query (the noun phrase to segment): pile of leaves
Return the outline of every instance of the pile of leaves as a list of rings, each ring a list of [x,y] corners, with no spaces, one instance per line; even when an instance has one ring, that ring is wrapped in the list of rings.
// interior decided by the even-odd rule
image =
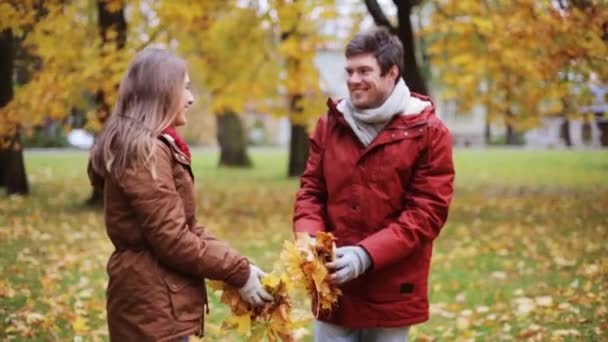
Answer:
[[[342,293],[339,288],[330,282],[327,276],[329,273],[324,264],[335,259],[335,237],[330,233],[319,233],[316,238],[312,238],[307,234],[298,234],[295,243],[286,241],[280,258],[281,262],[275,266],[275,271],[261,279],[264,288],[274,297],[273,301],[258,307],[254,307],[241,298],[237,289],[221,281],[210,281],[209,284],[212,289],[222,292],[220,302],[229,306],[232,314],[224,322],[224,328],[235,329],[238,334],[248,337],[248,341],[260,341],[265,339],[269,341],[294,341],[293,331],[305,324],[307,320],[295,320],[292,314],[292,304],[290,293],[293,289],[302,290],[309,294],[316,307],[315,311],[317,316],[320,310],[331,310]]]
[[[222,291],[220,301],[230,307],[232,315],[227,318],[224,322],[224,328],[234,328],[238,334],[249,337],[248,341],[261,341],[265,339],[269,341],[292,341],[294,340],[291,334],[296,325],[292,320],[291,313],[292,303],[288,293],[287,287],[288,279],[283,275],[279,276],[270,274],[262,278],[262,284],[266,290],[273,296],[274,300],[261,306],[255,307],[243,300],[240,296],[237,289],[221,281],[210,281],[209,284],[212,289]]]
[[[288,241],[285,242],[283,251],[281,253],[281,259],[285,265],[288,274],[295,287],[302,289],[308,293],[311,297],[316,306],[315,311],[317,317],[321,310],[331,310],[333,306],[337,303],[339,297],[342,293],[340,289],[329,281],[327,268],[324,263],[334,261],[336,257],[335,252],[335,237],[330,233],[324,233],[322,232],[317,234],[316,238],[311,238],[307,233],[297,233],[295,244]]]

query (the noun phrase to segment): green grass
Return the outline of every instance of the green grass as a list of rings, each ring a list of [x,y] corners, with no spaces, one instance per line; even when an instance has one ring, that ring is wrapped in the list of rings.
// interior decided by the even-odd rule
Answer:
[[[411,329],[411,340],[462,340],[497,341],[518,339],[584,341],[606,340],[608,336],[608,209],[608,153],[597,151],[532,151],[490,149],[455,151],[456,191],[448,222],[436,242],[430,278],[431,320]],[[70,340],[80,335],[86,340],[106,340],[105,311],[105,263],[112,250],[104,230],[102,213],[82,207],[90,191],[86,174],[86,154],[81,151],[56,154],[26,153],[26,165],[32,189],[31,197],[0,198],[0,340]],[[271,269],[285,240],[291,239],[291,212],[298,179],[286,179],[286,154],[278,150],[257,150],[252,153],[254,167],[250,169],[216,168],[217,153],[197,150],[194,155],[194,171],[197,185],[199,221],[266,269]],[[229,313],[213,296],[210,316],[206,320],[211,340],[221,339],[220,323]],[[234,340],[234,335],[222,339]]]

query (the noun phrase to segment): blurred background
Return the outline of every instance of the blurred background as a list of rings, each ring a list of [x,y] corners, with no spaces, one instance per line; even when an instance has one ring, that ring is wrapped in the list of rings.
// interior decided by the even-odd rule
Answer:
[[[112,249],[105,235],[102,216],[103,190],[90,188],[86,175],[87,152],[114,106],[118,84],[131,58],[148,45],[170,49],[187,60],[196,98],[182,133],[194,151],[194,171],[197,181],[199,220],[270,271],[285,241],[291,238],[291,211],[300,173],[306,164],[309,134],[329,99],[346,97],[344,46],[355,33],[378,26],[388,27],[404,44],[404,79],[412,91],[431,96],[453,137],[456,168],[456,193],[449,221],[437,241],[431,278],[431,321],[412,330],[412,340],[600,340],[608,337],[607,195],[608,191],[608,3],[604,0],[205,0],[0,0],[0,276],[0,340],[105,340],[105,263]],[[229,312],[214,298],[208,340],[238,340],[222,323]],[[308,325],[298,338],[310,339]],[[295,306],[306,308],[304,297]]]

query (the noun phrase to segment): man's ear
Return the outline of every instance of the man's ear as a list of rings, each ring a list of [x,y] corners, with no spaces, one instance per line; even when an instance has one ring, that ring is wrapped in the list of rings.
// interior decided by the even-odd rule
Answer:
[[[389,70],[389,74],[390,78],[394,80],[396,84],[397,79],[400,77],[399,69],[396,65],[393,65]]]

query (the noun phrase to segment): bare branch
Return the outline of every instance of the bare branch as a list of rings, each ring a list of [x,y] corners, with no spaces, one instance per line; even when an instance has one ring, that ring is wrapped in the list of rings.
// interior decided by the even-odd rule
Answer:
[[[397,34],[397,28],[392,25],[384,13],[382,9],[376,0],[364,0],[365,4],[376,25],[385,27],[389,29],[393,33]]]

